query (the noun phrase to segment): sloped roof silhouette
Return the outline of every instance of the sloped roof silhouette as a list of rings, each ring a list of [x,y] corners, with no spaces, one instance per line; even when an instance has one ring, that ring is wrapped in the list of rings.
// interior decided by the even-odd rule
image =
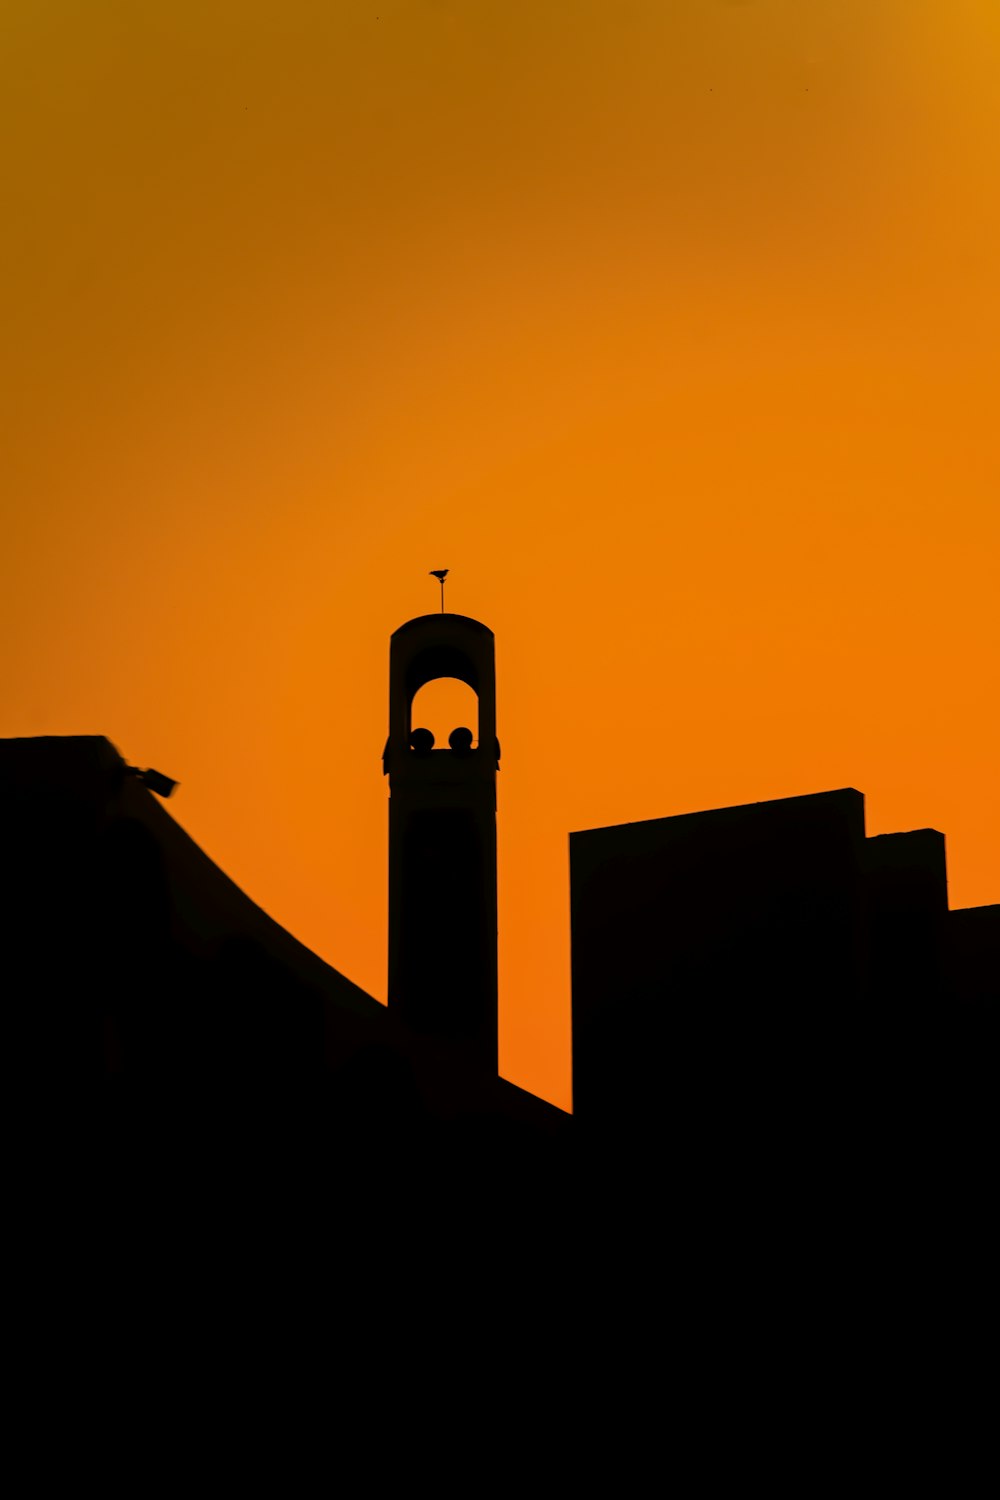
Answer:
[[[421,1116],[518,1122],[530,1128],[549,1128],[563,1113],[506,1080],[467,1068],[465,1058],[442,1040],[412,1033],[379,1002],[315,954],[259,907],[197,844],[144,786],[109,740],[97,735],[0,740],[0,799],[7,825],[4,871],[12,917],[6,962],[12,990],[28,1008],[59,1013],[49,1030],[65,1032],[60,1063],[58,1045],[47,1061],[57,1072],[129,1070],[140,1059],[156,1072],[158,1048],[168,1075],[183,1076],[196,1065],[219,1081],[235,1071],[333,1076],[360,1067],[384,1107],[389,1095],[405,1096],[407,1109]],[[43,1046],[37,1060],[45,1072]]]

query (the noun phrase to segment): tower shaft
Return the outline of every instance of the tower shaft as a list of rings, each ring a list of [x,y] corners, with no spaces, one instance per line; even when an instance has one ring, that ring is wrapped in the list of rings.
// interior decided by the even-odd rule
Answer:
[[[497,939],[495,650],[492,632],[478,622],[458,615],[436,614],[413,619],[394,633],[390,648],[390,729],[384,765],[389,778],[389,1006],[412,1028],[460,1044],[493,1074],[497,1069]],[[479,702],[478,745],[472,735],[452,734],[449,748],[433,747],[430,735],[412,723],[412,702],[422,686],[441,677],[456,677],[472,688]]]

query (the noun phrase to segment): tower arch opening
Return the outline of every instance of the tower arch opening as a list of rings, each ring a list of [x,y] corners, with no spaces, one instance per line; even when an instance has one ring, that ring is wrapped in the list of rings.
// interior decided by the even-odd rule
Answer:
[[[434,750],[446,750],[451,748],[459,753],[479,745],[479,697],[472,687],[456,677],[441,676],[424,683],[413,696],[410,706],[410,735],[419,730],[429,731],[434,736],[433,745]],[[469,732],[468,738],[455,733],[463,729]]]

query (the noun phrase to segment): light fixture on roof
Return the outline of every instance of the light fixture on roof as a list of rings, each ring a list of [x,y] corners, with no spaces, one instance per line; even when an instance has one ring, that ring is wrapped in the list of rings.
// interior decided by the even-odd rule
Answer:
[[[128,765],[127,772],[135,777],[150,790],[165,799],[170,797],[179,783],[164,774],[152,768],[143,769]]]

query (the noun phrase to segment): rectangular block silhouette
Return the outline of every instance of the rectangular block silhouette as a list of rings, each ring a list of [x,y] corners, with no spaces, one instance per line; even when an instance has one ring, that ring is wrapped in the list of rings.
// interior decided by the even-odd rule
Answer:
[[[677,1128],[686,1131],[697,1118],[707,1129],[721,1112],[731,1121],[744,1106],[759,1118],[770,1094],[810,1087],[818,1068],[828,1073],[845,1050],[865,968],[865,845],[863,796],[853,788],[575,833],[570,836],[572,950],[574,1111],[581,1123],[616,1129],[669,1111]]]

